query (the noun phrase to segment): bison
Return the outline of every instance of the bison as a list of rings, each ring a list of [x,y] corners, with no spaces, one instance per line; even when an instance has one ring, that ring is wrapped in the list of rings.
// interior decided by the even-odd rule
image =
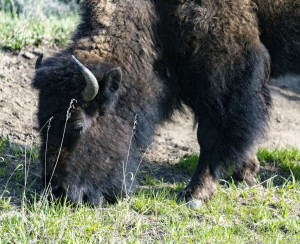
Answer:
[[[141,151],[149,145],[156,126],[169,119],[175,109],[180,109],[184,103],[193,111],[198,128],[197,135],[201,150],[198,166],[190,182],[184,191],[177,198],[189,202],[191,207],[196,208],[214,194],[221,171],[233,166],[235,170],[233,177],[238,180],[244,180],[249,184],[255,184],[254,174],[260,166],[255,154],[256,143],[266,132],[270,110],[271,100],[267,84],[271,68],[275,75],[288,71],[299,72],[300,1],[286,0],[269,1],[231,0],[226,1],[220,0],[84,0],[81,5],[82,22],[78,27],[69,46],[58,54],[42,62],[41,56],[37,61],[33,86],[39,90],[39,101],[38,120],[42,131],[41,162],[43,166],[43,178],[46,186],[51,185],[54,195],[64,195],[74,203],[87,202],[98,205],[103,199],[113,203],[120,196],[133,192],[136,187],[135,176],[141,157]]]

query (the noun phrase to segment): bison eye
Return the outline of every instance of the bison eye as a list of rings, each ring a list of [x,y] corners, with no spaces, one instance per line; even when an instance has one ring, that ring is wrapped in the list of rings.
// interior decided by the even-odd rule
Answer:
[[[79,132],[80,131],[83,129],[83,123],[77,122],[73,122],[75,123],[72,123],[71,127],[73,131]]]

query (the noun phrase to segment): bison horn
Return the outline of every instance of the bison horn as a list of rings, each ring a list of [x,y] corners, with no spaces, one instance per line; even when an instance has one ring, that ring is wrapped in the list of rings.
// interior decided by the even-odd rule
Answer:
[[[43,53],[40,53],[40,54],[36,61],[35,65],[35,69],[38,69],[40,66],[42,62],[43,57]]]
[[[73,61],[80,70],[85,79],[86,83],[86,85],[84,89],[81,94],[84,101],[88,102],[93,100],[97,94],[99,89],[99,86],[96,78],[88,68],[87,68],[81,63],[72,55],[72,59]]]

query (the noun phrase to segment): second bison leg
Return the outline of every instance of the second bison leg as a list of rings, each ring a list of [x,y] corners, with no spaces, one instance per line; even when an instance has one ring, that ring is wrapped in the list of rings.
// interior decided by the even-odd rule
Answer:
[[[191,180],[186,189],[179,194],[179,200],[184,200],[190,204],[192,208],[196,208],[200,205],[202,201],[207,201],[216,192],[216,188],[218,177],[218,168],[217,166],[220,159],[215,147],[216,147],[217,134],[216,130],[208,127],[209,122],[208,124],[207,120],[204,124],[200,122],[198,128],[197,135],[198,139],[201,149],[201,151],[197,167]]]
[[[236,181],[245,181],[248,186],[252,186],[256,185],[255,173],[257,173],[259,169],[259,162],[255,154],[253,152],[252,155],[245,159],[241,164],[241,165],[236,167],[233,176],[232,174],[232,178]]]
[[[228,69],[227,72],[217,72],[221,67],[214,68],[207,65],[205,70],[201,73],[208,72],[199,82],[193,84],[204,84],[199,90],[199,94],[194,94],[195,99],[190,103],[198,121],[198,128],[197,135],[201,150],[200,156],[197,168],[189,184],[186,188],[180,195],[180,199],[184,198],[188,202],[194,202],[193,208],[200,204],[201,201],[206,201],[215,193],[217,180],[220,178],[219,173],[224,167],[227,171],[232,165],[235,170],[233,177],[239,180],[245,180],[248,185],[255,185],[254,173],[259,169],[259,163],[253,151],[256,146],[256,142],[263,136],[266,131],[270,108],[271,100],[267,84],[269,76],[269,57],[267,51],[259,42],[254,45],[248,45],[244,51],[242,57],[236,60],[231,60],[233,69],[229,69],[224,64],[224,70]],[[216,86],[220,80],[224,81],[224,86]],[[212,76],[215,79],[207,79]]]

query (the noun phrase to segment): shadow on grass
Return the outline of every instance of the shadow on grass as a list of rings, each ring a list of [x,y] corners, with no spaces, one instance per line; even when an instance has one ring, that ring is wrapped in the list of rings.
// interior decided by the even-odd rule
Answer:
[[[192,168],[196,169],[195,159],[194,155],[190,155],[180,160],[179,164],[172,164],[153,162],[148,162],[144,161],[140,168],[140,172],[141,172],[138,176],[138,180],[139,184],[154,184],[162,181],[167,184],[183,184],[187,184],[192,177],[193,172]],[[271,157],[265,159],[263,158],[275,154],[275,150],[271,151],[266,150],[268,153],[268,155],[262,156],[260,160],[262,161],[259,172],[255,175],[258,181],[258,184],[262,184],[263,186],[267,186],[267,181],[272,180],[274,186],[281,186],[285,184],[286,180],[291,180],[295,179],[295,181],[300,182],[300,163],[299,159],[294,157],[285,159],[281,158]],[[220,179],[220,184],[232,185],[232,179],[230,178]],[[289,148],[276,151],[282,154],[286,153],[289,154],[295,149],[287,149]],[[290,160],[288,164],[285,160]]]
[[[12,203],[19,206],[24,195],[24,191],[27,200],[33,199],[36,195],[40,193],[42,189],[40,182],[40,165],[38,162],[38,147],[34,145],[25,146],[11,142],[9,138],[5,138],[0,136],[0,198],[10,198]]]
[[[23,145],[14,144],[8,140],[0,136],[0,197],[10,198],[15,205],[19,206],[23,198],[24,192],[27,200],[36,198],[43,190],[40,173],[41,172],[40,165],[38,161],[38,147],[34,145],[26,147]],[[163,192],[167,193],[165,197],[174,200],[174,196],[185,187],[191,178],[193,173],[191,166],[196,167],[195,160],[197,161],[197,157],[191,155],[184,158],[177,164],[143,161],[140,167],[137,175],[138,187],[137,195],[139,191],[148,192],[152,194],[154,189],[157,195]],[[269,179],[271,178],[274,186],[281,186],[285,183],[287,179],[300,182],[300,164],[298,158],[282,170],[282,164],[280,157],[284,151],[275,152],[271,151],[267,151],[260,155],[262,163],[261,169],[257,176],[260,185],[266,186]],[[232,179],[220,180],[220,184],[232,185]],[[286,154],[291,154],[292,151],[286,151]]]

